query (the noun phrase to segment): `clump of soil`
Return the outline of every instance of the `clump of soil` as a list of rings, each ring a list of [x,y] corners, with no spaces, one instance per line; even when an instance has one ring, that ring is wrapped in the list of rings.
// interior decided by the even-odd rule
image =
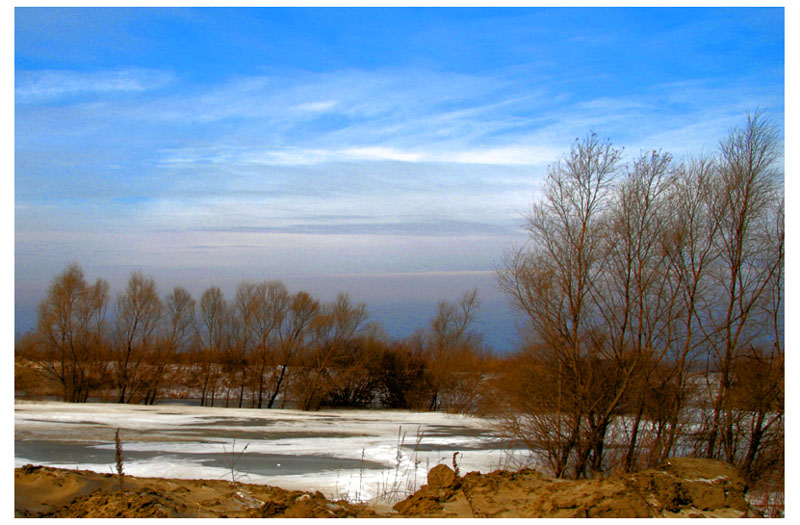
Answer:
[[[320,492],[290,491],[270,486],[227,482],[220,480],[189,480],[125,477],[124,491],[120,491],[116,475],[27,465],[15,470],[15,516],[20,517],[107,517],[112,518],[135,517],[147,518],[168,517],[376,517],[376,513],[365,505],[354,505],[344,501],[329,502]]]
[[[549,479],[532,470],[500,471],[484,474],[474,472],[461,476],[445,465],[438,465],[429,471],[426,485],[394,507],[393,512],[379,511],[362,504],[355,505],[345,501],[330,501],[318,492],[290,491],[270,486],[203,480],[185,480],[126,477],[124,491],[120,490],[116,475],[29,466],[15,470],[15,516],[20,517],[320,517],[550,517],[740,517],[748,514],[744,482],[732,467],[718,461],[683,458],[669,460],[659,467],[638,473],[593,480],[567,481]]]
[[[618,518],[629,517],[739,517],[745,515],[748,509],[744,496],[746,485],[734,468],[720,461],[682,458],[669,460],[658,468],[632,474],[592,480],[565,481],[549,479],[532,470],[522,470],[517,472],[497,471],[488,474],[470,473],[460,478],[448,466],[440,465],[429,471],[428,484],[394,507],[398,514],[423,517],[546,517],[551,518],[584,517]]]

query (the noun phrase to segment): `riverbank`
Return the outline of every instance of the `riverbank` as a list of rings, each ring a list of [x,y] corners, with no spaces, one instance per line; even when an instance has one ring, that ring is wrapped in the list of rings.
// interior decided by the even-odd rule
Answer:
[[[275,487],[217,480],[185,480],[124,476],[122,487],[117,475],[28,465],[15,470],[15,517],[352,517],[371,518],[452,517],[461,518],[484,517],[727,517],[752,516],[745,499],[745,485],[734,469],[718,461],[682,458],[670,460],[656,469],[599,480],[561,481],[547,478],[532,470],[510,471],[499,470],[488,474],[475,472],[460,476],[448,466],[440,465],[430,470],[425,484],[411,496],[391,507],[383,505],[354,504],[348,501],[327,499],[319,492],[288,490]]]

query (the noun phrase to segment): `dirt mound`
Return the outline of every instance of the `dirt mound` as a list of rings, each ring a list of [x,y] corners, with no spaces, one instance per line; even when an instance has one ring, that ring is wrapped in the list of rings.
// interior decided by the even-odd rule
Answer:
[[[353,505],[344,501],[330,502],[320,492],[289,491],[275,487],[228,482],[219,480],[189,480],[125,477],[124,492],[119,489],[118,479],[114,475],[27,465],[15,471],[15,516],[20,517],[139,517],[143,518],[174,517],[375,517],[375,512],[364,505]]]
[[[635,517],[698,517],[702,516],[739,517],[747,513],[747,506],[744,496],[745,484],[733,468],[719,461],[681,458],[668,460],[661,467],[634,474],[593,480],[565,481],[549,479],[532,470],[523,470],[516,472],[496,471],[489,474],[471,473],[460,477],[446,465],[439,465],[429,472],[428,483],[414,494],[394,507],[399,515],[421,517],[598,517],[608,518]]]
[[[395,505],[393,513],[342,501],[330,501],[318,492],[290,491],[270,486],[203,480],[184,480],[126,477],[123,492],[115,475],[29,466],[15,470],[15,513],[17,517],[412,517],[709,517],[742,517],[749,511],[744,496],[745,484],[733,468],[718,461],[694,459],[671,459],[659,467],[638,473],[593,480],[567,481],[549,479],[532,470],[496,471],[489,474],[471,473],[461,476],[445,465],[438,465],[429,471],[427,484],[411,496]]]

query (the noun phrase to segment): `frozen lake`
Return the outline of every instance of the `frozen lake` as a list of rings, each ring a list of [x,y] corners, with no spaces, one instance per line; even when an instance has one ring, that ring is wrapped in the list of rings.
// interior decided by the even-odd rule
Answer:
[[[425,483],[427,471],[438,463],[451,465],[454,452],[459,452],[458,463],[462,472],[491,470],[518,466],[529,454],[498,434],[493,420],[438,413],[379,410],[327,410],[315,412],[200,407],[168,404],[151,406],[18,401],[15,405],[15,465],[36,464],[109,473],[115,471],[114,432],[119,428],[125,457],[125,473],[136,476],[199,479],[234,479],[245,482],[269,484],[289,489],[318,490],[331,497],[347,497],[352,500],[398,500]]]

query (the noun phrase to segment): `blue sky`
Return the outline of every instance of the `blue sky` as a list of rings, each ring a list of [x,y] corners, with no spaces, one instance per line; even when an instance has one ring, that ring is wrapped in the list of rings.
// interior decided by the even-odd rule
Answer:
[[[748,110],[760,108],[782,128],[784,115],[784,13],[782,8],[407,9],[15,8],[15,330],[27,330],[49,282],[69,261],[78,260],[90,278],[106,277],[118,291],[134,268],[156,276],[163,293],[179,283],[197,295],[214,283],[230,294],[240,280],[282,279],[292,290],[306,289],[326,300],[342,289],[364,302],[393,336],[405,335],[426,322],[439,299],[452,300],[476,286],[483,301],[479,326],[490,344],[504,350],[514,345],[513,320],[494,284],[493,270],[508,247],[523,240],[522,219],[548,167],[567,151],[573,140],[593,130],[633,153],[661,147],[678,157],[712,151],[731,128],[742,123]]]

